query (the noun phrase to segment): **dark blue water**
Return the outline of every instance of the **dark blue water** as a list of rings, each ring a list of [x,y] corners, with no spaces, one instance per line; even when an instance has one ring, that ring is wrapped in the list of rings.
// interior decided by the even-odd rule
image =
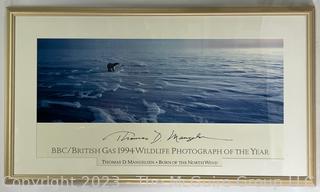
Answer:
[[[135,46],[131,46],[129,41],[127,46],[117,46],[117,40],[111,40],[111,46],[100,48],[85,47],[77,48],[70,46],[63,47],[55,46],[53,39],[52,48],[47,41],[46,48],[38,47],[38,109],[37,117],[39,122],[129,122],[142,123],[147,122],[170,123],[283,123],[283,63],[282,48],[250,48],[244,47],[230,48],[186,47],[177,45],[173,46],[161,44],[161,40],[145,47],[136,40]],[[121,64],[115,68],[115,72],[108,72],[106,65],[110,62],[117,62]]]

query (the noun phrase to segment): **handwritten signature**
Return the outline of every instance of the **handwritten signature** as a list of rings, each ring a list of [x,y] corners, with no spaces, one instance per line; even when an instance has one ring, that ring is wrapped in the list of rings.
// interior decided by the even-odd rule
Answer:
[[[173,141],[177,143],[182,142],[189,142],[202,139],[212,140],[221,141],[233,141],[233,139],[227,138],[210,137],[202,134],[203,133],[199,132],[195,134],[190,136],[180,135],[174,130],[172,130],[170,134],[164,135],[159,131],[155,130],[153,131],[153,135],[152,137],[142,136],[137,135],[135,132],[129,131],[119,131],[113,132],[107,135],[102,138],[103,141],[110,139],[113,139],[118,142],[131,141],[139,141],[143,140],[148,142],[152,144],[162,141]]]

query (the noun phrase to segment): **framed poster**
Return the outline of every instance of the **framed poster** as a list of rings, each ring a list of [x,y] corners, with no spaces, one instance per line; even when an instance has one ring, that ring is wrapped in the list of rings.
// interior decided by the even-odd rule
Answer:
[[[310,185],[315,183],[314,52],[314,7],[292,8],[221,8],[199,9],[124,9],[88,8],[8,8],[8,48],[6,140],[6,182],[15,184],[26,180],[34,183],[57,181],[74,181],[85,184],[145,183],[182,181],[188,183],[198,182],[210,184],[225,182],[233,184]]]

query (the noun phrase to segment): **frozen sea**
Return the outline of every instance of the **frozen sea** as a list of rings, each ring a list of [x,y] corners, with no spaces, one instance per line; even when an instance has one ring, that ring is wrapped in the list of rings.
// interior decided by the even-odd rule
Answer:
[[[219,48],[183,46],[166,44],[159,40],[145,46],[147,40],[131,42],[122,40],[119,46],[117,40],[109,40],[110,46],[101,47],[83,46],[79,47],[55,45],[54,40],[45,42],[46,48],[38,45],[44,42],[38,41],[37,122],[84,122],[131,123],[283,123],[283,57],[282,48],[262,47],[227,47]],[[112,73],[107,71],[107,63],[120,63]]]

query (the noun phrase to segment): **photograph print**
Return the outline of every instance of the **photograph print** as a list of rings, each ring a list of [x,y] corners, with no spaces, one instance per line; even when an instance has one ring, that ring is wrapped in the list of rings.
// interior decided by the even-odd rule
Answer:
[[[283,123],[284,100],[283,95],[283,39],[277,39],[71,39],[42,38],[37,40],[37,122],[42,123],[58,122],[67,123],[77,122],[82,123],[214,123],[245,123],[278,124]]]

